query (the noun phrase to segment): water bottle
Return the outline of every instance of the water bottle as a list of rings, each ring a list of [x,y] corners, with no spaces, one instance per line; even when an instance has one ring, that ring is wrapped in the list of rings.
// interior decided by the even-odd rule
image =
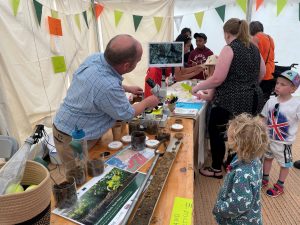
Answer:
[[[76,125],[75,128],[72,132],[72,141],[70,142],[70,146],[72,147],[74,155],[75,160],[76,158],[80,160],[87,160],[88,156],[87,144],[87,140],[85,138],[85,133],[83,129],[78,129],[78,128]]]
[[[83,129],[79,129],[76,125],[75,128],[72,133],[72,141],[68,145],[72,148],[73,152],[74,159],[66,163],[65,168],[66,175],[67,179],[70,177],[74,177],[75,181],[76,181],[76,185],[81,185],[85,183],[87,176],[87,163],[88,157],[87,142],[85,138],[85,133]]]

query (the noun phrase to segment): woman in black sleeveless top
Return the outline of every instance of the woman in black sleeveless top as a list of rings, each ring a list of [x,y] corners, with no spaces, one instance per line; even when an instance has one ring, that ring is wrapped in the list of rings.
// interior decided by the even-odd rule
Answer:
[[[212,167],[202,168],[199,171],[202,175],[221,179],[223,177],[221,168],[225,152],[225,144],[224,135],[226,131],[226,126],[229,120],[235,116],[245,112],[254,115],[258,114],[261,110],[263,106],[263,94],[259,84],[265,73],[265,65],[263,60],[257,47],[250,42],[250,38],[247,21],[233,18],[225,23],[223,28],[224,32],[224,37],[227,44],[222,50],[219,56],[213,76],[197,85],[192,90],[193,94],[200,90],[210,89],[215,88],[215,95],[213,100],[208,127],[210,138],[210,142],[212,157]]]

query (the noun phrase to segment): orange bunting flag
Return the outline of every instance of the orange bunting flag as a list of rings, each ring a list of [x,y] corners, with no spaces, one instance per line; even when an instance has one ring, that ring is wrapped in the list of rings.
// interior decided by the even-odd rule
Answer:
[[[60,36],[62,36],[62,30],[61,21],[62,20],[58,19],[48,16],[49,30],[50,34]]]
[[[98,19],[98,18],[102,12],[104,8],[104,6],[100,4],[95,3],[94,5],[95,15],[96,19]]]
[[[257,11],[264,1],[265,0],[256,0],[256,11]]]

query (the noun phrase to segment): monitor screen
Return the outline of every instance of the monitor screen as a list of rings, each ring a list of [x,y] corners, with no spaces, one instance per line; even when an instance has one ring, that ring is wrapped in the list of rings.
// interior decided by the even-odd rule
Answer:
[[[182,42],[152,42],[154,43],[149,43],[149,67],[182,67],[184,64],[184,43]]]

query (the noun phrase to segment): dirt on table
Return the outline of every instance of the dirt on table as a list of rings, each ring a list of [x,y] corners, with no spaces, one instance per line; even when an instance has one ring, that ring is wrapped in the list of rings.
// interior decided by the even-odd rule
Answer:
[[[130,224],[148,225],[156,204],[158,200],[168,174],[177,153],[173,152],[166,152],[163,156],[158,162],[155,168],[155,174],[152,179],[150,184],[147,189],[143,197],[142,201],[133,218]],[[151,223],[155,223],[157,219],[153,218],[152,217]]]

